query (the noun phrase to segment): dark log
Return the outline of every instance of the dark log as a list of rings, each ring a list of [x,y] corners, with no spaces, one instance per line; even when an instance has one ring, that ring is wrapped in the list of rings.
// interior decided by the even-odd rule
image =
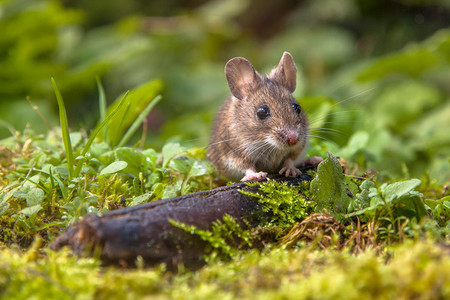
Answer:
[[[142,257],[146,265],[154,265],[165,262],[169,268],[175,267],[182,262],[187,268],[194,269],[204,264],[203,258],[205,243],[199,238],[171,225],[169,219],[195,226],[200,229],[209,229],[214,221],[221,220],[226,213],[233,217],[239,224],[244,225],[244,219],[254,227],[259,223],[252,214],[258,209],[258,202],[255,198],[241,194],[239,190],[250,191],[254,192],[258,191],[258,186],[250,187],[243,183],[237,184],[169,199],[160,200],[145,204],[113,211],[100,215],[87,215],[73,225],[64,233],[56,238],[50,245],[51,249],[58,250],[65,246],[69,246],[76,255],[92,255],[97,252],[103,264],[119,264],[134,267],[137,257]],[[277,176],[272,178],[281,181],[289,181],[291,185],[310,178],[306,175],[301,175],[294,178]]]

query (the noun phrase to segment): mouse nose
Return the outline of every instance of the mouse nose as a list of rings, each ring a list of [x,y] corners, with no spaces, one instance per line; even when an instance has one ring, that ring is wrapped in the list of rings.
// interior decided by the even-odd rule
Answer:
[[[299,140],[298,133],[290,131],[286,135],[286,139],[287,143],[289,146],[293,146],[297,144]]]

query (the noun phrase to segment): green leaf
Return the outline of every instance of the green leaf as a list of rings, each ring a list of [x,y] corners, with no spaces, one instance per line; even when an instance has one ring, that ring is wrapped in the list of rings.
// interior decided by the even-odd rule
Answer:
[[[198,160],[188,157],[179,157],[181,158],[170,160],[169,166],[173,169],[190,178],[191,177],[201,176],[209,174],[213,172],[213,169],[209,162],[202,160]]]
[[[396,198],[399,198],[405,195],[414,190],[421,182],[421,180],[417,179],[411,179],[411,180],[396,182],[392,184],[387,185],[383,191],[382,190],[382,195],[386,202],[390,202]]]
[[[444,201],[443,204],[447,209],[450,209],[450,201]],[[450,198],[450,196],[448,197],[446,198]]]
[[[373,217],[378,207],[385,205],[385,203],[379,194],[377,189],[376,188],[374,184],[373,187],[367,186],[371,184],[365,184],[367,185],[361,193],[363,195],[367,194],[367,195],[369,202],[369,206],[367,207],[352,213],[346,215],[346,217],[359,216],[363,215],[367,218]],[[360,197],[364,197],[365,196],[358,196]]]
[[[375,183],[373,181],[369,180],[365,180],[365,181],[361,183],[360,188],[361,192],[357,194],[356,193],[356,198],[350,203],[349,210],[350,212],[359,210],[364,209],[370,206],[370,200],[369,193],[370,195],[370,190],[375,187]]]
[[[117,161],[112,163],[107,166],[100,172],[100,176],[113,174],[118,172],[124,169],[128,166],[127,162],[123,161]]]
[[[39,188],[34,187],[29,190],[26,195],[26,199],[27,205],[31,207],[32,206],[39,204],[41,204],[45,196],[45,194],[43,190]]]
[[[164,184],[160,183],[156,183],[152,188],[152,194],[154,198],[155,199],[159,199],[163,197],[164,189]]]
[[[177,171],[184,175],[188,175],[190,172],[192,168],[194,161],[194,160],[189,158],[183,157],[176,159],[172,159],[169,164],[170,167],[176,171]]]
[[[125,147],[114,150],[114,157],[118,160],[125,161],[128,165],[124,172],[125,173],[129,173],[138,178],[140,172],[145,172],[151,169],[151,163],[148,162],[146,156],[136,149]]]
[[[330,153],[328,153],[328,158],[319,164],[316,177],[312,180],[310,188],[313,195],[317,203],[316,211],[323,211],[324,209],[328,210],[331,214],[339,220],[343,220],[345,214],[352,198],[347,193],[348,188],[345,182],[345,177],[338,160]]]
[[[139,196],[135,197],[134,197],[130,203],[130,206],[133,206],[141,204],[148,201],[152,196],[153,193],[146,193]]]
[[[175,197],[178,195],[182,187],[182,181],[180,180],[176,182],[172,185],[166,185],[162,194],[162,196],[161,198],[165,199]]]
[[[157,162],[158,156],[157,152],[153,149],[149,148],[151,149],[147,149],[143,151],[142,150],[142,154],[146,157],[146,161],[149,163],[150,163],[152,170],[154,170],[156,166]]]
[[[39,204],[31,206],[30,206],[26,208],[21,210],[22,211],[18,212],[26,216],[32,216],[36,214],[42,209],[42,206]]]
[[[201,176],[205,175],[210,174],[213,172],[213,169],[210,164],[206,161],[201,161],[195,160],[190,170],[189,175],[191,177]]]
[[[163,164],[162,168],[166,168],[169,162],[176,156],[186,151],[187,150],[178,143],[168,143],[162,148]]]

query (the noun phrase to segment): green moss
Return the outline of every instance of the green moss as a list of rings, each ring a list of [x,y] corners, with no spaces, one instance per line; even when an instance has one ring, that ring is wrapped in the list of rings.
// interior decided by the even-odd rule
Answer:
[[[192,235],[196,235],[206,242],[205,252],[213,255],[205,257],[208,262],[213,258],[218,258],[228,260],[240,253],[240,249],[251,247],[253,242],[257,237],[251,235],[250,230],[243,229],[230,215],[226,214],[223,219],[217,221],[212,224],[211,230],[203,230],[199,229],[194,226],[170,220],[172,225],[185,231]],[[247,229],[250,225],[246,224]]]
[[[279,248],[264,252],[252,251],[237,256],[230,262],[217,261],[196,272],[182,272],[177,274],[165,273],[163,268],[149,269],[121,270],[113,267],[101,268],[97,259],[78,259],[66,251],[56,253],[48,251],[46,256],[39,255],[39,247],[35,247],[23,255],[11,249],[0,249],[0,296],[5,299],[139,299],[147,297],[162,299],[288,299],[448,299],[450,295],[450,287],[447,282],[450,275],[450,258],[445,248],[428,241],[409,241],[388,250],[381,256],[372,251],[368,251],[356,256],[344,251],[319,251],[308,248],[290,250]]]
[[[249,186],[259,185],[259,192],[254,193],[252,192],[240,191],[244,194],[257,198],[260,205],[256,215],[257,218],[260,222],[261,226],[266,227],[276,226],[280,228],[287,228],[292,226],[297,222],[299,222],[308,216],[314,209],[316,205],[316,202],[309,198],[309,182],[304,181],[297,185],[290,185],[286,182],[281,183],[274,180],[267,179],[267,182],[261,183],[250,183]]]

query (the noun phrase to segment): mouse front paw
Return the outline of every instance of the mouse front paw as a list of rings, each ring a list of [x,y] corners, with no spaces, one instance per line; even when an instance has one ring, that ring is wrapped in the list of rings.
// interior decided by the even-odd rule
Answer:
[[[284,173],[286,177],[292,176],[294,177],[299,175],[303,173],[298,169],[292,166],[293,167],[283,167],[279,172],[280,176],[281,175]]]
[[[299,169],[295,167],[293,161],[289,159],[287,160],[286,160],[283,167],[279,172],[280,175],[285,174],[286,177],[293,176],[297,176],[303,173],[299,170]]]
[[[264,178],[268,175],[267,174],[266,172],[257,172],[251,169],[247,169],[249,170],[246,170],[245,175],[241,180],[242,181],[246,181],[254,179],[259,179]]]

